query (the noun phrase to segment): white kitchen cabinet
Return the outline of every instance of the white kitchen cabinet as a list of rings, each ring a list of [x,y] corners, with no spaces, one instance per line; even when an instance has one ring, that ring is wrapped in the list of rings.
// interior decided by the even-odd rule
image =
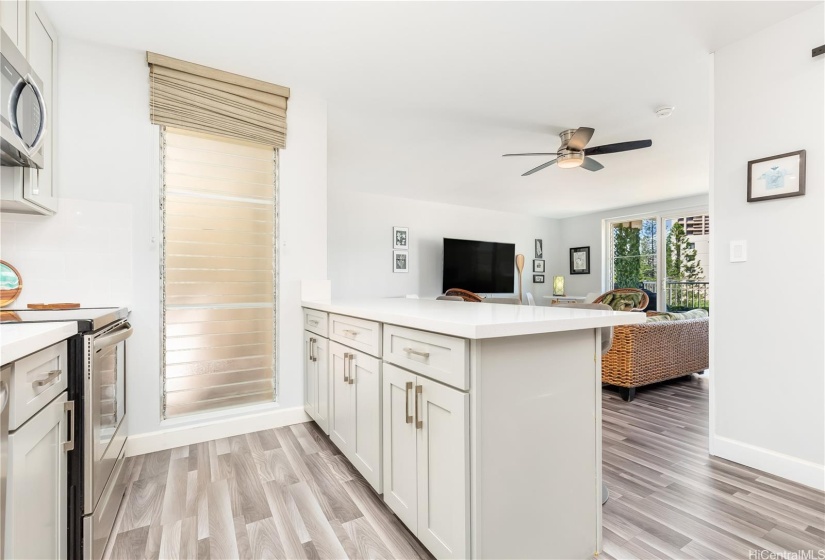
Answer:
[[[67,558],[67,452],[63,445],[69,438],[65,410],[66,396],[64,392],[8,437],[8,461],[7,506],[5,545],[5,558]]]
[[[26,23],[27,11],[26,0],[0,0],[0,26],[22,53],[26,53],[26,32],[27,28]]]
[[[57,197],[55,175],[56,121],[57,61],[57,35],[39,2],[18,0],[1,0],[3,29],[11,36],[4,22],[11,21],[12,15],[17,15],[19,35],[24,38],[18,46],[37,75],[43,82],[42,92],[46,103],[46,130],[43,145],[44,165],[42,169],[2,166],[0,210],[9,212],[52,215],[57,211]]]
[[[460,558],[469,555],[470,470],[469,457],[469,394],[385,363],[383,388],[384,426],[384,499],[387,504],[436,558]]]
[[[328,367],[329,350],[327,339],[309,331],[304,331],[304,352],[305,410],[325,433],[329,434],[329,389],[330,381]]]
[[[332,378],[331,385],[329,436],[332,440],[377,492],[381,493],[381,363],[378,359],[330,340],[329,363]]]

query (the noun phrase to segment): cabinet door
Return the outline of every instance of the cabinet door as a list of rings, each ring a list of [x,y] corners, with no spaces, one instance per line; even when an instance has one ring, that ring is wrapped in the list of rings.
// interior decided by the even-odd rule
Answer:
[[[352,456],[349,459],[378,493],[382,493],[381,466],[382,459],[381,450],[381,360],[361,352],[351,351],[349,374],[352,388],[353,408],[355,412],[355,436]]]
[[[26,52],[25,38],[26,28],[26,0],[0,0],[0,25],[12,41],[22,53]]]
[[[317,381],[317,365],[313,358],[315,349],[314,344],[318,337],[312,333],[304,331],[304,398],[304,404],[305,410],[309,416],[315,419],[317,415],[317,398],[318,394]]]
[[[68,434],[64,405],[67,396],[64,392],[8,438],[8,461],[7,502],[5,558],[66,558],[67,515],[67,463],[63,443],[67,440]]]
[[[417,530],[417,485],[416,432],[413,409],[413,396],[417,378],[413,374],[386,363],[383,366],[383,494],[385,503],[414,534]]]
[[[469,395],[419,376],[416,389],[417,417],[422,423],[418,431],[417,447],[418,473],[418,511],[417,536],[436,558],[467,558],[469,548]]]
[[[56,35],[39,2],[28,1],[28,22],[27,26],[28,60],[35,72],[43,82],[43,94],[47,109],[45,138],[43,143],[44,165],[43,169],[25,168],[23,178],[23,198],[51,212],[57,212],[57,199],[53,177],[55,160],[54,151],[56,136],[54,132],[56,103],[54,102],[56,85],[56,54],[57,48]]]
[[[316,390],[315,421],[324,432],[329,435],[329,408],[330,380],[328,364],[329,356],[329,347],[328,340],[314,334],[315,342],[314,354],[316,359],[314,363],[315,367]]]
[[[350,384],[348,370],[350,366],[349,357],[351,350],[337,343],[329,341],[329,367],[331,379],[330,388],[331,392],[330,396],[329,435],[331,440],[346,456],[350,456],[354,447],[355,432],[354,401]]]

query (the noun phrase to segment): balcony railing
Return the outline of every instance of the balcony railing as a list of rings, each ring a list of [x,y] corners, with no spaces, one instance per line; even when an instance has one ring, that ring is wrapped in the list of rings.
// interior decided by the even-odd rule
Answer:
[[[673,281],[666,282],[666,289],[665,300],[668,310],[690,309],[701,308],[709,309],[709,282]]]
[[[699,308],[709,309],[709,282],[703,281],[667,281],[665,287],[664,302],[668,310],[679,310]],[[643,288],[660,296],[657,289],[657,283],[653,281],[646,281],[641,283]]]

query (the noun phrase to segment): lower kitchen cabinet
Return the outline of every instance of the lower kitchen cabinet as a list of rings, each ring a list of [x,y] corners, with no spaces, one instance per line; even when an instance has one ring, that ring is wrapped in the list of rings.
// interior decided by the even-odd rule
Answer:
[[[304,331],[304,378],[305,410],[325,433],[329,434],[329,390],[330,382],[328,366],[329,349],[327,339],[309,331]]]
[[[466,557],[470,551],[469,497],[469,394],[390,365],[384,364],[383,379],[384,501],[436,558]]]
[[[381,457],[381,362],[376,358],[330,340],[329,363],[331,377],[330,396],[329,434],[332,441],[343,453],[378,493],[381,493]]]
[[[4,558],[67,558],[67,453],[63,445],[69,438],[65,408],[67,398],[64,392],[8,437],[8,463],[7,508]]]

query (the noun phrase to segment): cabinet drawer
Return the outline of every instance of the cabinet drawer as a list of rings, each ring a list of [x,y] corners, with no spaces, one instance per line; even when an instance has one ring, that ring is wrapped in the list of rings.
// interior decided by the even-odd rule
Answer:
[[[311,309],[304,308],[303,312],[304,318],[304,329],[324,337],[328,337],[328,313]]]
[[[380,358],[381,354],[381,323],[345,316],[330,314],[329,319],[329,338],[349,347]]]
[[[469,390],[469,345],[468,340],[390,325],[384,325],[383,352],[384,360],[462,390]]]
[[[15,430],[67,388],[68,367],[67,352],[67,342],[63,341],[18,360],[12,364],[11,381],[11,392],[12,398],[9,403],[9,430]]]

